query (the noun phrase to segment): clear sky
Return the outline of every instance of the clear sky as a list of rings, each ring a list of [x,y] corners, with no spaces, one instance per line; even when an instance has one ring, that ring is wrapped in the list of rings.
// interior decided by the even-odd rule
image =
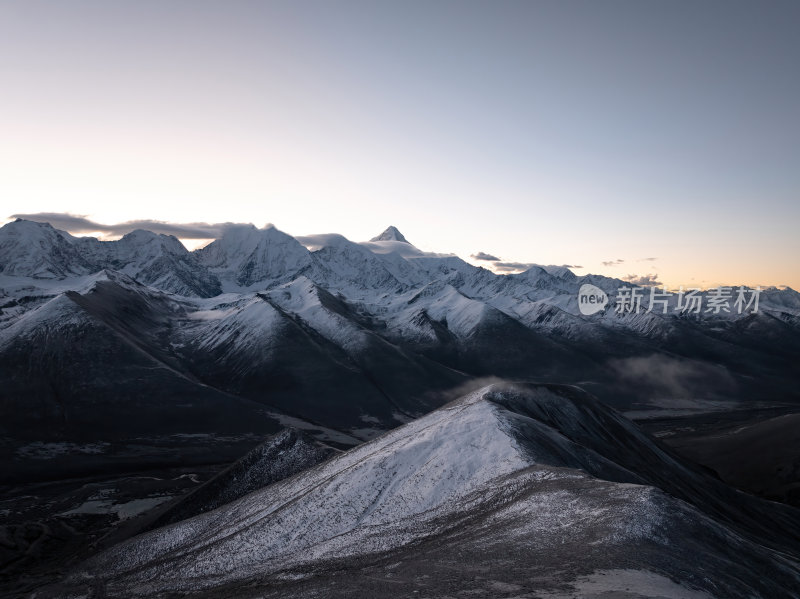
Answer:
[[[19,213],[57,212],[83,215],[106,225],[143,218],[177,222],[269,222],[294,235],[337,231],[356,241],[370,238],[392,223],[421,249],[469,255],[484,252],[510,262],[581,265],[577,273],[596,272],[615,276],[654,275],[668,285],[735,283],[800,286],[800,2],[500,1],[247,2],[243,1],[4,1],[0,12],[0,220]]]

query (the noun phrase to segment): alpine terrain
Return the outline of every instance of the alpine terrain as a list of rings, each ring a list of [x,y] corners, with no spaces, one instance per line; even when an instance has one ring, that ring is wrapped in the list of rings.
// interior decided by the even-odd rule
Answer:
[[[788,287],[757,290],[731,285],[728,309],[713,309],[720,290],[696,294],[704,309],[687,309],[684,296],[673,295],[654,305],[658,290],[598,275],[578,276],[567,267],[544,265],[502,276],[453,256],[415,248],[395,226],[363,243],[333,233],[294,237],[272,226],[229,224],[217,240],[191,253],[174,237],[137,229],[112,242],[73,236],[44,223],[18,219],[0,228],[0,587],[11,596],[78,597],[796,597],[800,591],[800,466],[796,421],[800,408],[800,294]],[[579,297],[588,286],[609,301],[587,316]],[[750,302],[736,308],[737,294]]]

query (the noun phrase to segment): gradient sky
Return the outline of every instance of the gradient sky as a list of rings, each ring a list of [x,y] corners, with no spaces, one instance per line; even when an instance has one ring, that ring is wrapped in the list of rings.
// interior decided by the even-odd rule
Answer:
[[[108,224],[140,218],[180,222],[269,222],[294,235],[336,231],[354,240],[366,240],[393,223],[422,250],[455,252],[465,258],[481,250],[508,261],[582,265],[578,273],[595,272],[616,276],[653,274],[669,285],[759,284],[800,286],[800,2],[443,2],[398,2],[5,1],[0,11],[0,220],[15,213],[68,212]]]

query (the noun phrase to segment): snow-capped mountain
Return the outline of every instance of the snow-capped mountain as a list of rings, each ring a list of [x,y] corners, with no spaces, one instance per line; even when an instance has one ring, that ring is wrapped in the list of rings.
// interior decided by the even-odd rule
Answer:
[[[97,270],[94,264],[87,260],[74,245],[76,239],[64,232],[55,229],[47,223],[38,223],[18,219],[0,228],[0,274],[13,277],[28,277],[34,279],[57,279],[88,274]]]
[[[297,239],[310,249],[313,265],[306,276],[327,289],[350,296],[369,298],[377,291],[396,293],[419,280],[417,272],[409,265],[395,265],[383,259],[359,244],[352,242],[341,235],[330,234],[302,237]]]
[[[197,251],[200,263],[207,267],[225,283],[226,291],[247,288],[255,284],[268,284],[291,276],[309,266],[311,262],[309,252],[295,239],[272,226],[262,229],[258,229],[252,225],[230,225],[220,239]]]
[[[713,399],[799,401],[792,356],[800,355],[800,294],[790,289],[763,291],[758,313],[683,314],[674,310],[676,298],[670,298],[667,311],[616,312],[613,301],[600,313],[584,317],[578,306],[578,290],[587,283],[612,296],[619,287],[633,288],[623,281],[594,275],[578,277],[564,267],[532,267],[520,274],[498,275],[451,255],[429,253],[415,247],[393,226],[368,242],[356,243],[334,233],[294,238],[272,226],[228,225],[219,240],[190,253],[173,237],[137,230],[116,241],[76,238],[42,223],[18,220],[0,228],[0,357],[7,364],[25,364],[25,376],[8,367],[1,371],[9,411],[25,393],[44,405],[61,407],[30,412],[26,418],[60,434],[84,420],[70,410],[92,396],[103,406],[107,396],[91,374],[91,348],[69,354],[77,338],[65,325],[79,321],[86,330],[106,331],[106,339],[97,344],[120,343],[136,350],[182,380],[264,405],[275,413],[318,422],[361,440],[441,405],[443,390],[480,375],[591,384],[601,398],[623,408],[651,399],[639,386],[623,383],[616,370],[628,360],[655,356],[673,366],[643,371],[640,375],[663,394],[685,393]],[[35,346],[18,341],[26,337],[56,340],[65,361],[45,364]],[[118,375],[135,395],[140,380],[112,361],[101,379]],[[650,289],[634,288],[646,300]],[[56,412],[66,416],[53,428]]]
[[[479,390],[376,439],[216,509],[136,537],[95,557],[42,597],[79,597],[89,590],[108,596],[159,597],[188,593],[211,597],[360,596],[370,587],[381,597],[474,595],[496,597],[523,590],[530,596],[603,596],[602,589],[636,588],[637,596],[682,598],[793,597],[800,583],[800,565],[796,560],[800,518],[794,510],[735,492],[647,437],[628,421],[582,392],[565,387],[497,384]]]
[[[154,288],[182,295],[204,297],[219,295],[222,291],[219,281],[175,237],[167,235],[159,235],[143,230],[136,230],[127,234],[117,241],[99,241],[93,238],[78,238],[75,242],[76,247],[91,263],[102,266],[102,268],[120,271]]]
[[[407,243],[409,242],[405,238],[395,226],[390,226],[379,235],[369,240],[373,242],[382,241],[395,241]]]
[[[67,280],[107,269],[124,273],[158,289],[186,296],[209,297],[221,293],[220,284],[175,237],[138,230],[131,232],[117,241],[102,241],[88,237],[78,238],[53,228],[48,223],[37,223],[19,219],[0,228],[0,274],[15,278],[51,281]]]
[[[189,297],[211,297],[225,292],[236,293],[265,290],[304,275],[325,289],[381,306],[404,290],[420,289],[432,283],[447,282],[467,297],[493,305],[514,318],[519,317],[518,308],[527,311],[528,305],[542,302],[579,317],[577,290],[587,282],[612,295],[622,287],[635,287],[620,280],[595,275],[577,276],[564,266],[533,266],[521,274],[497,275],[485,269],[473,266],[454,255],[427,253],[411,245],[394,226],[368,242],[355,243],[337,234],[315,235],[295,238],[270,225],[262,229],[249,225],[228,225],[220,239],[190,254],[175,237],[136,230],[117,241],[99,241],[93,238],[76,238],[47,224],[18,220],[0,228],[0,273],[11,277],[66,280],[106,269],[119,271],[155,288]],[[759,308],[792,317],[800,317],[800,294],[789,289],[767,289],[761,295]],[[672,295],[663,314],[659,304],[651,314],[655,317],[674,316],[678,298]],[[697,312],[699,318],[736,318],[742,311]],[[618,324],[622,318],[608,308],[599,324]],[[650,288],[636,287],[644,309],[648,306]],[[4,288],[13,287],[13,279]],[[707,302],[708,292],[701,295]]]

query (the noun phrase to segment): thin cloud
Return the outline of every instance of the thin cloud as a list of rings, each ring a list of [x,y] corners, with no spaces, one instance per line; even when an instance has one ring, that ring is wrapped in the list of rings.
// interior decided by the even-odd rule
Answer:
[[[564,264],[560,267],[572,269],[573,268],[577,269],[581,269],[584,268],[583,266],[579,265],[574,265]]]
[[[533,263],[509,262],[494,262],[492,266],[493,269],[499,272],[519,272],[527,270],[536,265]]]
[[[650,262],[655,261],[659,258],[655,257],[650,257],[646,258],[640,259],[637,261],[641,262],[644,261],[648,261]]]
[[[190,239],[218,239],[226,229],[234,225],[234,223],[174,223],[152,220],[136,220],[113,224],[104,224],[93,221],[82,215],[75,215],[67,213],[34,213],[32,214],[14,214],[9,218],[20,218],[40,222],[47,222],[55,228],[67,231],[74,234],[99,233],[108,236],[117,236],[126,234],[137,229],[144,229],[155,233]]]
[[[482,261],[487,261],[492,263],[490,267],[493,271],[504,274],[521,272],[527,270],[537,265],[533,263],[527,263],[507,261],[503,261],[497,256],[483,252],[478,252],[471,255],[471,258]]]
[[[622,259],[616,259],[618,260],[604,261],[602,263],[603,266],[610,267],[620,265],[626,262]]]
[[[484,252],[478,252],[470,256],[475,260],[490,261],[498,261],[502,260],[498,257]]]
[[[622,278],[625,281],[631,283],[638,286],[661,286],[662,284],[658,279],[658,275],[656,274],[638,275],[630,274]]]

